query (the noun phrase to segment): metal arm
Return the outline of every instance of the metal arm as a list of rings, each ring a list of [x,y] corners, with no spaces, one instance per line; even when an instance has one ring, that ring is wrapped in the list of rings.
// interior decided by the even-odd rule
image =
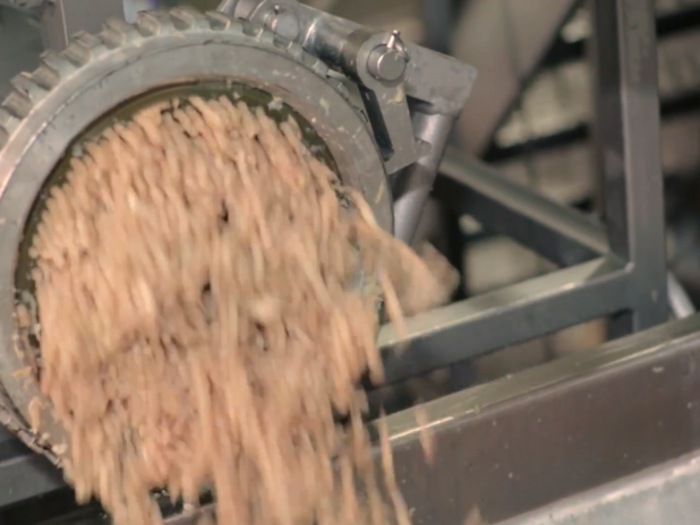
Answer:
[[[358,86],[378,146],[383,156],[386,172],[390,177],[394,201],[395,235],[410,243],[431,189],[447,143],[447,138],[469,95],[476,76],[475,69],[452,58],[413,44],[403,42],[398,32],[388,32],[370,29],[301,4],[295,0],[224,0],[218,9],[229,15],[265,26],[282,37],[300,43],[306,51],[320,58],[331,68],[344,74]]]

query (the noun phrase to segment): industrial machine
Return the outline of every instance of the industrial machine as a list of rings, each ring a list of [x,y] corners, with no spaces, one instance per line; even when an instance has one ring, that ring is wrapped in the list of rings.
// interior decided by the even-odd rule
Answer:
[[[141,100],[182,93],[233,93],[284,118],[292,113],[303,126],[307,140],[344,180],[364,193],[381,225],[406,241],[410,239],[430,192],[456,214],[469,214],[487,230],[510,237],[550,261],[558,269],[497,290],[467,298],[408,321],[408,335],[400,337],[387,325],[378,336],[383,349],[411,341],[411,351],[385,354],[387,384],[392,385],[596,318],[610,318],[611,343],[426,403],[428,426],[437,436],[437,456],[432,467],[423,462],[417,424],[410,409],[388,416],[397,475],[415,523],[459,524],[476,505],[489,523],[529,524],[588,523],[690,523],[698,515],[696,450],[700,444],[700,353],[700,319],[678,306],[678,287],[666,269],[654,15],[652,1],[592,0],[591,54],[596,85],[596,160],[605,192],[600,221],[504,178],[493,168],[446,146],[450,129],[467,101],[476,73],[470,66],[403,40],[400,33],[370,30],[290,0],[226,1],[206,16],[186,8],[140,14],[133,26],[114,18],[96,35],[81,32],[69,45],[65,34],[74,3],[56,0],[46,20],[49,48],[36,72],[13,79],[13,91],[0,108],[0,254],[0,367],[2,423],[39,456],[0,431],[0,512],[9,523],[37,523],[37,507],[54,507],[64,522],[98,523],[104,519],[98,508],[65,508],[66,489],[47,446],[52,436],[34,436],[26,430],[27,406],[37,387],[22,385],[14,373],[25,366],[22,353],[15,353],[13,308],[26,286],[24,253],[36,199],[59,173],[58,166],[91,133],[131,112]],[[171,523],[190,525],[196,518],[173,512]],[[19,505],[40,496],[41,505]]]

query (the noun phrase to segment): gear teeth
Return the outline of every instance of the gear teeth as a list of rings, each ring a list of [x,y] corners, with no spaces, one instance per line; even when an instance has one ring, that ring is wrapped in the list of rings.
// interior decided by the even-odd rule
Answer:
[[[47,67],[42,65],[31,74],[32,81],[42,88],[47,91],[51,90],[59,84],[61,79],[60,75],[53,70]]]
[[[272,42],[274,46],[281,49],[285,49],[285,50],[290,46],[291,42],[289,39],[277,34],[273,33],[272,38]]]
[[[101,33],[98,35],[103,44],[109,49],[115,49],[133,40],[138,34],[134,27],[122,19],[114,18],[109,18],[103,25]]]
[[[82,31],[73,36],[71,43],[63,53],[72,63],[78,66],[84,66],[94,58],[101,55],[107,50],[100,39],[93,35]]]
[[[272,45],[276,47],[282,47],[277,45],[276,34],[270,31],[262,29],[259,33],[256,38],[260,42],[266,44]]]
[[[336,90],[349,100],[347,88],[342,82],[328,77],[329,70],[323,61],[305,52],[299,44],[281,37],[257,23],[246,20],[239,20],[216,11],[210,11],[204,14],[190,7],[179,7],[166,11],[140,12],[134,25],[117,18],[108,19],[103,25],[102,31],[96,36],[82,31],[75,35],[67,49],[60,54],[50,50],[43,53],[40,58],[40,67],[31,74],[22,74],[12,80],[14,90],[0,106],[0,149],[6,144],[18,125],[49,92],[73,74],[99,56],[143,38],[198,29],[251,37],[260,44],[277,48],[290,58],[303,65],[319,76],[329,81]]]
[[[76,33],[73,37],[73,41],[79,43],[94,52],[98,52],[102,47],[103,45],[100,39],[96,36],[90,33],[83,31]]]
[[[0,149],[2,149],[9,139],[11,134],[15,128],[19,123],[19,119],[6,110],[0,107]]]
[[[245,19],[242,23],[242,30],[245,35],[257,38],[264,31],[263,27],[255,23]]]
[[[335,78],[328,78],[327,81],[331,86],[347,100],[350,95],[348,90],[344,83],[340,80]]]
[[[13,78],[10,83],[15,90],[28,100],[33,105],[46,95],[48,91],[42,87],[32,79],[31,75],[27,73],[21,73]]]
[[[223,31],[228,30],[232,23],[232,19],[222,13],[214,11],[208,11],[206,15],[210,28],[216,31]]]
[[[59,78],[59,79],[72,73],[76,68],[67,58],[52,50],[48,50],[41,54],[40,61],[41,67],[47,69]]]
[[[303,48],[299,44],[295,43],[290,43],[292,44],[287,47],[287,52],[294,58],[298,60],[301,60],[304,54]]]
[[[139,12],[137,16],[136,25],[137,30],[144,36],[153,36],[159,34],[171,26],[172,23],[167,13],[156,11],[152,12]]]
[[[190,30],[198,27],[201,28],[209,28],[209,24],[207,18],[200,11],[188,6],[183,6],[181,7],[177,7],[170,10],[170,16],[173,25],[177,30],[182,31]]]
[[[29,97],[17,91],[13,91],[8,96],[3,103],[2,108],[9,112],[13,116],[19,119],[27,118],[33,106]]]

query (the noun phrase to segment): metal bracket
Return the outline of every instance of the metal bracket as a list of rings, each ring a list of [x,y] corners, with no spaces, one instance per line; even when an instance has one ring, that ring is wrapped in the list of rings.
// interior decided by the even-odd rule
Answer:
[[[394,212],[395,235],[407,242],[411,240],[426,201],[431,190],[447,143],[448,136],[468,97],[476,77],[475,69],[452,58],[416,45],[403,42],[398,33],[371,30],[301,4],[295,0],[224,0],[219,7],[221,12],[262,25],[284,38],[300,43],[306,51],[321,59],[332,69],[342,73],[357,85],[377,143],[383,155],[386,173],[392,176],[392,190],[395,203]]]

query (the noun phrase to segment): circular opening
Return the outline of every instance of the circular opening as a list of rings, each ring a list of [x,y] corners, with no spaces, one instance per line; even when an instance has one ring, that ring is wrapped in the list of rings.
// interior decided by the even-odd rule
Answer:
[[[337,165],[329,149],[308,120],[282,100],[261,89],[239,82],[227,80],[206,80],[155,89],[126,101],[107,113],[87,128],[71,142],[64,155],[46,179],[31,208],[25,224],[23,237],[19,246],[15,277],[15,300],[17,306],[24,305],[33,315],[33,322],[39,322],[38,306],[35,300],[35,284],[31,274],[36,265],[30,254],[33,238],[41,221],[52,187],[65,183],[73,158],[81,155],[85,144],[100,138],[103,132],[118,123],[130,121],[138,111],[161,102],[179,99],[180,107],[187,105],[189,97],[198,96],[207,100],[226,96],[232,103],[245,102],[250,108],[262,108],[268,116],[276,122],[281,123],[293,118],[301,130],[303,142],[312,155],[325,164],[340,178]],[[34,325],[19,339],[25,343],[20,345],[36,379],[40,379],[41,363],[39,342]]]

